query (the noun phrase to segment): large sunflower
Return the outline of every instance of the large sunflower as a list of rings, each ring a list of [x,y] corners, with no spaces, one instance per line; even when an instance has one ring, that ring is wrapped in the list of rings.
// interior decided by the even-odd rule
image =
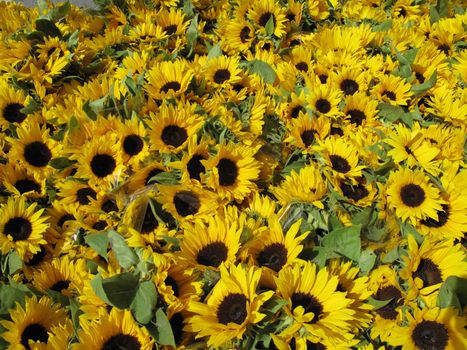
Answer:
[[[9,311],[10,321],[5,320],[0,323],[6,330],[0,336],[10,343],[9,349],[24,349],[28,350],[35,349],[51,349],[49,342],[54,338],[58,337],[57,333],[58,329],[55,327],[60,327],[60,330],[64,332],[61,336],[69,336],[72,331],[71,321],[67,317],[66,310],[59,304],[54,304],[52,300],[44,296],[38,300],[35,295],[30,298],[26,298],[23,305],[17,303],[15,308]],[[56,338],[54,342],[60,340]]]
[[[178,97],[184,95],[193,76],[193,70],[187,65],[185,61],[178,60],[176,61],[166,61],[158,62],[150,69],[146,75],[146,79],[147,83],[145,87],[149,95],[155,99],[160,99]]]
[[[106,310],[101,310],[97,322],[93,322],[88,320],[82,320],[81,325],[82,329],[78,333],[78,342],[72,345],[72,350],[106,350],[117,349],[140,350],[152,350],[153,342],[146,328],[138,325],[133,318],[129,310],[120,310],[113,308],[108,314]]]
[[[346,120],[350,123],[356,126],[369,127],[378,126],[379,123],[375,120],[377,113],[377,108],[378,102],[370,98],[366,93],[362,92],[357,92],[352,95],[346,96],[345,101],[345,106],[343,112],[346,116]]]
[[[315,83],[307,81],[308,88],[310,91],[308,98],[308,102],[311,107],[318,113],[322,115],[331,116],[335,116],[339,114],[339,104],[341,100],[341,94],[339,90],[333,89],[331,85],[323,85],[325,84],[318,85]]]
[[[388,180],[387,188],[388,204],[389,208],[394,209],[397,216],[404,221],[409,220],[413,225],[418,220],[428,219],[426,218],[438,219],[438,211],[442,211],[442,206],[446,202],[440,198],[439,190],[432,185],[424,173],[420,171],[414,171],[402,168],[398,171],[391,173]]]
[[[181,246],[180,257],[185,260],[192,266],[196,266],[199,268],[218,268],[223,263],[227,265],[235,262],[237,253],[240,246],[239,242],[243,227],[236,223],[230,222],[218,215],[208,217],[207,222],[197,221],[191,224],[183,224],[184,233],[182,239]]]
[[[225,56],[224,55],[211,59],[207,62],[204,69],[204,73],[207,80],[212,84],[213,88],[224,88],[235,84],[241,80],[241,70],[239,67],[239,58],[235,56]]]
[[[254,267],[245,268],[241,265],[236,266],[232,265],[229,271],[223,264],[220,269],[221,276],[204,303],[192,301],[188,306],[188,310],[196,314],[189,319],[189,325],[185,328],[189,331],[197,333],[196,338],[209,337],[207,342],[208,346],[219,347],[231,340],[236,339],[242,339],[245,332],[250,326],[259,322],[266,316],[258,311],[263,303],[269,299],[275,293],[271,291],[264,292],[259,294],[256,292],[261,274],[261,270]]]
[[[458,244],[453,245],[452,241],[435,241],[425,236],[423,243],[419,246],[412,235],[408,235],[408,256],[402,257],[404,267],[400,272],[400,277],[407,281],[409,286],[408,299],[411,300],[420,295],[428,305],[434,305],[438,291],[442,283],[450,276],[457,276],[463,278],[467,278],[467,264],[465,250],[462,245]]]
[[[40,245],[47,243],[43,236],[49,225],[44,222],[48,219],[42,216],[44,209],[36,210],[37,203],[33,203],[28,206],[24,197],[10,197],[7,202],[0,209],[0,245],[2,253],[7,254],[12,248],[16,251],[22,260],[28,260],[32,255],[40,250]]]
[[[260,0],[254,2],[252,6],[247,15],[249,19],[253,21],[258,29],[257,28],[257,32],[261,34],[267,34],[267,26],[268,22],[272,21],[272,34],[277,37],[282,37],[285,33],[285,23],[287,20],[286,16],[285,9],[281,7],[279,3],[273,0]]]
[[[465,349],[467,334],[466,328],[467,326],[466,318],[458,315],[458,310],[451,308],[427,308],[419,309],[415,304],[412,312],[405,312],[406,321],[406,325],[397,327],[387,341],[392,346],[402,346],[402,350],[416,350],[420,349],[427,350],[452,350]]]
[[[194,114],[195,105],[185,104],[180,103],[175,106],[165,104],[161,106],[159,111],[155,114],[151,113],[148,125],[151,130],[149,133],[151,144],[151,148],[156,151],[163,153],[177,153],[185,148],[189,138],[195,134],[201,126],[203,121],[200,117]]]
[[[347,336],[352,328],[355,311],[350,308],[352,300],[346,298],[346,293],[337,291],[339,281],[337,276],[331,276],[325,268],[318,271],[316,265],[310,262],[306,262],[303,266],[298,265],[283,268],[275,279],[277,287],[277,294],[288,302],[286,308],[286,312],[294,318],[295,323],[291,326],[291,330],[298,330],[304,327],[307,332],[317,337],[343,339]]]
[[[36,198],[45,196],[46,184],[46,178],[41,178],[26,168],[20,167],[18,163],[8,163],[8,164],[0,166],[0,178],[7,191],[16,196],[24,195],[29,198]]]
[[[208,175],[207,184],[218,193],[219,197],[224,199],[241,201],[246,196],[257,187],[253,181],[257,179],[259,172],[259,165],[253,156],[255,151],[252,147],[248,147],[231,143],[218,145],[218,152],[215,156],[205,161],[200,161],[207,169],[211,169]]]
[[[10,123],[15,123],[20,124],[26,119],[27,115],[21,111],[28,103],[31,99],[25,95],[21,90],[17,90],[11,87],[5,79],[0,79],[0,91],[2,92],[0,96],[0,126],[2,129],[6,129]]]
[[[391,75],[382,75],[379,84],[374,87],[372,91],[373,94],[378,100],[389,103],[393,105],[407,105],[407,102],[412,95],[411,89],[411,85],[402,78],[397,76]]]

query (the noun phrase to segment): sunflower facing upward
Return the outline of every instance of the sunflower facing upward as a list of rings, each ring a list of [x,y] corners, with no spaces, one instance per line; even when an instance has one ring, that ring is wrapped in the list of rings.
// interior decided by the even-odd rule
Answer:
[[[257,294],[257,289],[262,270],[255,267],[246,268],[241,265],[232,265],[229,271],[223,264],[220,269],[221,277],[217,284],[214,287],[204,303],[194,301],[189,303],[188,310],[196,314],[189,319],[189,324],[186,328],[188,331],[197,332],[196,338],[209,337],[207,342],[208,346],[219,347],[234,339],[242,339],[244,334],[250,326],[257,323],[266,316],[258,311],[264,302],[271,298],[274,293],[273,291],[269,291]]]

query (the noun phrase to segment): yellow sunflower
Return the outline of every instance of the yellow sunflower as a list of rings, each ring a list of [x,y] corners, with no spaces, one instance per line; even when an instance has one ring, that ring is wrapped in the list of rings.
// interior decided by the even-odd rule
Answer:
[[[182,226],[184,232],[180,247],[180,258],[188,262],[191,266],[195,266],[202,269],[208,267],[217,269],[223,262],[226,266],[235,262],[237,253],[240,247],[240,238],[243,228],[239,222],[231,222],[217,214],[208,218],[205,222],[199,220],[189,224],[185,222]]]
[[[239,66],[239,58],[235,56],[226,56],[222,55],[215,58],[208,60],[204,68],[204,75],[206,79],[215,89],[220,88],[225,88],[233,85],[237,83],[241,80],[241,70]]]
[[[195,105],[186,104],[186,105],[180,103],[175,106],[165,104],[161,106],[159,112],[150,114],[150,119],[147,123],[150,128],[149,135],[152,149],[162,153],[177,153],[185,148],[189,138],[195,134],[201,126],[203,122],[202,118],[194,114]]]
[[[146,74],[146,78],[147,84],[145,85],[145,89],[152,98],[157,99],[171,98],[184,96],[194,74],[192,69],[182,60],[177,60],[175,61],[168,61],[156,62]]]
[[[318,113],[322,115],[330,116],[334,116],[339,115],[339,104],[341,100],[341,94],[339,90],[335,89],[330,85],[326,84],[317,85],[317,84],[313,82],[307,81],[307,86],[310,92],[308,96],[308,104]]]
[[[327,191],[326,184],[316,166],[309,165],[304,167],[298,172],[294,170],[281,182],[279,186],[273,187],[270,188],[271,193],[276,197],[281,205],[284,206],[294,202],[298,202],[309,203],[323,209],[324,205],[320,200],[326,195]]]
[[[442,206],[446,202],[440,198],[440,193],[438,189],[430,183],[426,175],[420,171],[413,171],[409,169],[403,168],[399,170],[391,173],[388,180],[387,187],[388,204],[389,208],[394,210],[397,217],[404,221],[408,221],[415,225],[417,220],[421,220],[431,218],[436,220],[438,217],[438,211],[442,211]]]
[[[352,301],[351,299],[346,298],[346,293],[337,291],[337,286],[339,281],[337,276],[331,276],[325,268],[318,271],[316,265],[308,261],[302,266],[298,265],[283,268],[275,279],[277,287],[277,295],[286,300],[288,304],[286,305],[285,309],[288,314],[293,317],[294,323],[290,328],[290,333],[300,330],[303,326],[309,334],[319,338],[323,338],[344,339],[351,332],[355,311],[350,308]]]
[[[279,3],[273,0],[259,0],[254,2],[250,9],[248,10],[247,17],[256,25],[258,34],[268,35],[272,34],[277,37],[281,37],[286,34],[285,29],[285,23],[287,20],[285,10]],[[268,22],[271,23],[272,21],[272,29],[271,33],[268,33],[268,27],[267,29]]]
[[[300,113],[296,119],[293,119],[288,123],[289,135],[284,141],[292,144],[296,147],[303,149],[305,153],[310,153],[314,151],[316,147],[313,147],[317,140],[324,140],[329,135],[331,128],[330,121],[325,116],[317,117],[311,117],[307,114]]]
[[[241,201],[257,187],[254,182],[259,174],[259,167],[258,163],[253,156],[255,152],[255,148],[231,143],[219,145],[217,154],[205,161],[201,161],[205,168],[209,169],[206,182],[213,190],[217,192],[220,198],[224,199]]]
[[[360,92],[356,92],[355,94],[351,95],[345,97],[345,106],[343,112],[349,122],[350,123],[356,126],[369,127],[378,126],[378,122],[376,120],[377,112],[378,114],[377,108],[378,102],[370,98],[366,93]]]
[[[221,36],[225,38],[225,45],[227,50],[231,53],[235,53],[240,52],[244,53],[248,51],[250,47],[255,36],[254,29],[248,22],[243,19],[234,17],[234,18],[228,20],[225,26],[221,26],[219,29]]]
[[[162,9],[158,14],[156,18],[156,22],[166,33],[166,34],[170,36],[175,35],[184,35],[187,28],[190,22],[185,20],[185,13],[180,9],[170,8],[172,9]]]
[[[118,135],[122,149],[122,157],[123,163],[132,165],[137,169],[139,165],[149,154],[149,147],[146,140],[146,135],[147,133],[143,123],[134,115],[130,120],[126,120],[118,126]]]
[[[0,79],[0,91],[2,91],[0,98],[0,127],[4,129],[8,128],[9,123],[16,123],[21,124],[27,117],[27,115],[20,111],[26,106],[27,106],[31,99],[29,96],[27,98],[21,90],[17,90],[11,87],[8,83],[6,79]]]
[[[348,67],[344,67],[333,75],[331,77],[331,82],[336,88],[340,89],[345,96],[353,95],[358,92],[366,92],[367,88],[367,78],[366,73],[359,69],[355,69]]]
[[[417,306],[413,304],[413,312],[405,311],[406,323],[404,326],[397,327],[388,339],[388,343],[392,346],[402,346],[403,350],[433,349],[434,350],[456,350],[465,348],[467,336],[466,328],[467,324],[465,317],[458,315],[458,310],[451,308],[428,308],[426,307],[421,309]]]
[[[412,95],[411,89],[411,85],[402,78],[397,76],[391,75],[381,75],[379,84],[374,87],[372,91],[373,95],[380,101],[386,102],[392,105],[398,105],[405,106]]]
[[[467,278],[467,264],[465,250],[461,244],[453,244],[453,241],[436,241],[427,237],[426,236],[420,247],[411,234],[407,237],[408,243],[408,256],[402,257],[404,267],[400,272],[400,276],[409,283],[408,299],[412,300],[420,295],[426,303],[433,306],[436,301],[437,293],[442,283],[450,276],[457,276],[463,278]]]
[[[109,314],[106,310],[100,311],[98,320],[94,322],[82,319],[80,323],[82,328],[78,332],[78,342],[72,345],[72,350],[93,350],[118,349],[122,348],[136,350],[151,350],[154,342],[151,338],[146,328],[138,325],[133,318],[129,310],[119,310],[113,307]]]
[[[241,265],[236,266],[232,265],[228,271],[223,264],[220,269],[220,279],[214,287],[204,303],[193,301],[189,303],[188,310],[196,314],[188,320],[189,324],[185,327],[188,331],[197,333],[195,338],[209,337],[207,342],[208,346],[219,347],[234,339],[242,339],[245,333],[250,327],[263,319],[266,315],[259,312],[260,307],[274,294],[273,290],[261,293],[257,293],[257,289],[262,270],[254,267],[245,268]]]
[[[55,338],[54,343],[59,341],[60,334],[56,334],[59,330],[65,333],[60,335],[67,337],[71,335],[73,328],[70,320],[68,319],[66,310],[59,304],[54,304],[52,300],[47,297],[42,297],[38,300],[37,296],[33,296],[24,300],[24,306],[18,303],[14,309],[9,310],[9,314],[11,321],[6,320],[0,321],[5,330],[0,336],[10,344],[10,349],[43,349],[52,350],[51,343],[53,338]]]
[[[24,195],[28,198],[39,198],[45,196],[46,184],[46,178],[38,178],[37,174],[31,173],[25,168],[20,167],[18,163],[9,163],[5,165],[0,165],[0,178],[7,191],[16,196]]]
[[[48,242],[44,239],[44,235],[49,225],[46,223],[47,217],[42,216],[44,209],[37,209],[37,203],[27,204],[24,197],[9,197],[7,202],[0,207],[0,245],[2,254],[7,254],[11,249],[15,250],[22,260],[28,260],[33,254],[39,252],[41,244],[45,244]]]

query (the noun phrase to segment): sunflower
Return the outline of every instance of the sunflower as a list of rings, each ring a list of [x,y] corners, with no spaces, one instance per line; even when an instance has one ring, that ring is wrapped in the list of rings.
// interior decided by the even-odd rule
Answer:
[[[356,93],[345,97],[345,106],[343,112],[346,117],[345,118],[352,124],[358,127],[371,127],[378,126],[379,123],[375,120],[378,112],[377,109],[378,102],[372,99],[363,92],[356,92]]]
[[[149,165],[139,169],[134,173],[133,173],[122,187],[122,191],[124,195],[129,195],[136,194],[144,190],[147,186],[151,186],[158,182],[153,178],[157,175],[167,171],[166,167],[160,163],[155,161],[151,161]]]
[[[442,283],[450,276],[457,276],[463,278],[467,278],[467,264],[465,250],[461,244],[453,244],[452,241],[436,241],[426,237],[419,247],[412,234],[407,237],[408,243],[408,256],[402,257],[404,267],[400,272],[400,277],[407,281],[409,286],[408,299],[412,300],[420,295],[428,305],[434,305],[437,295],[436,291],[438,291]]]
[[[18,163],[8,163],[8,164],[0,166],[0,178],[7,191],[16,196],[24,195],[28,198],[37,198],[44,197],[46,188],[45,184],[46,180],[45,178],[38,178],[37,174],[31,173],[25,168],[20,167]]]
[[[409,220],[412,224],[416,224],[417,219],[420,220],[431,218],[435,220],[438,219],[438,212],[442,210],[442,206],[446,202],[440,198],[439,190],[430,183],[426,175],[420,171],[413,171],[409,169],[403,168],[390,174],[387,184],[387,188],[388,204],[389,208],[395,210],[395,214],[403,221]]]
[[[331,126],[329,119],[323,116],[310,118],[311,117],[307,114],[300,113],[297,118],[292,120],[288,123],[289,135],[284,141],[292,144],[302,150],[306,153],[310,153],[314,151],[316,147],[313,147],[317,140],[323,140],[330,134]]]
[[[351,330],[355,312],[350,308],[352,300],[346,298],[346,293],[337,291],[337,286],[339,281],[337,276],[331,276],[326,269],[322,269],[317,272],[317,268],[315,264],[308,261],[302,266],[298,265],[283,268],[275,279],[277,287],[277,295],[287,301],[285,309],[288,314],[293,317],[295,322],[290,328],[290,333],[294,330],[298,331],[302,326],[311,335],[322,338],[340,339],[344,340]]]
[[[174,106],[163,104],[157,114],[151,113],[150,119],[147,123],[150,128],[149,136],[151,143],[151,149],[155,150],[161,153],[177,153],[185,148],[189,138],[194,135],[201,126],[203,121],[200,117],[194,114],[195,105],[185,104],[178,104]]]
[[[305,75],[309,72],[311,72],[312,66],[312,52],[303,46],[298,46],[293,48],[290,55],[290,62],[296,69],[299,73]]]
[[[182,60],[177,60],[175,61],[164,61],[155,63],[152,67],[146,74],[146,78],[147,84],[145,85],[145,89],[150,96],[155,99],[176,98],[184,95],[186,92],[193,76],[193,70]]]
[[[11,87],[8,83],[6,79],[0,79],[0,91],[2,91],[0,98],[0,126],[3,130],[8,128],[9,123],[16,123],[20,124],[27,118],[27,114],[20,111],[32,100],[29,96],[27,97],[21,90],[17,90]]]
[[[239,66],[239,58],[235,56],[226,56],[222,55],[215,58],[208,60],[204,68],[204,72],[203,73],[207,81],[212,84],[213,88],[225,88],[233,85],[237,83],[241,80],[241,70]]]
[[[72,180],[64,181],[57,185],[58,189],[57,195],[61,204],[68,206],[72,206],[76,210],[84,210],[84,206],[90,205],[92,199],[96,200],[101,194],[97,192],[86,184],[84,183]]]
[[[10,159],[16,159],[25,167],[29,169],[32,173],[36,174],[40,177],[46,177],[54,172],[54,169],[48,164],[53,158],[59,156],[60,148],[59,144],[50,137],[48,129],[40,127],[38,123],[26,123],[28,122],[20,124],[22,125],[17,129],[18,139],[7,137],[6,139],[11,145],[11,149],[8,155]]]
[[[366,181],[364,177],[356,178],[357,184],[344,180],[340,180],[337,187],[335,188],[337,192],[341,194],[347,198],[351,204],[361,207],[366,207],[371,206],[374,202],[375,197],[377,193],[377,188],[374,183]]]
[[[48,218],[42,216],[44,209],[36,210],[37,203],[27,204],[24,197],[9,197],[7,202],[0,207],[0,246],[3,254],[7,254],[12,248],[16,251],[22,260],[28,260],[32,255],[40,250],[40,245],[48,242],[43,238],[49,224],[45,223]]]
[[[199,186],[192,184],[191,186],[179,185],[159,185],[158,188],[159,193],[156,198],[163,204],[163,208],[173,215],[179,222],[186,220],[190,220],[202,218],[206,215],[216,211],[218,198],[216,194]]]
[[[24,299],[24,306],[18,303],[14,309],[9,310],[9,314],[11,321],[6,320],[0,321],[5,330],[0,336],[4,338],[10,345],[9,349],[54,349],[50,346],[54,337],[57,342],[60,335],[56,332],[60,330],[66,332],[60,336],[70,336],[72,332],[72,328],[71,321],[68,319],[66,310],[59,304],[54,304],[52,300],[47,297],[42,297],[38,300],[36,296]]]
[[[431,113],[442,119],[446,122],[458,127],[467,125],[467,104],[465,103],[466,95],[464,90],[454,88],[446,84],[441,86],[433,91],[428,102],[429,107],[425,110]]]
[[[101,350],[114,349],[151,350],[154,343],[149,334],[146,328],[138,325],[133,318],[129,310],[119,310],[113,307],[109,314],[104,310],[100,311],[99,318],[95,323],[89,320],[82,320],[81,325],[82,329],[78,333],[78,342],[72,345],[72,350]]]
[[[219,347],[234,339],[242,339],[245,332],[253,325],[261,321],[266,316],[258,311],[263,303],[272,297],[274,291],[269,291],[257,294],[257,289],[262,270],[254,267],[245,268],[241,265],[236,266],[232,265],[229,270],[223,265],[220,268],[220,279],[214,287],[204,303],[193,301],[188,305],[188,310],[196,314],[188,320],[189,324],[185,327],[188,331],[197,333],[195,338],[209,337],[207,342],[208,346]]]
[[[176,36],[184,35],[187,28],[190,22],[185,20],[185,13],[180,9],[176,9],[172,8],[168,10],[166,9],[161,10],[158,14],[156,18],[156,22],[166,33],[169,36],[175,35]]]
[[[285,10],[281,5],[273,0],[260,0],[254,2],[251,8],[248,10],[247,17],[256,25],[258,34],[269,35],[267,25],[272,22],[272,27],[273,31],[270,33],[279,38],[286,34],[285,29],[285,23],[287,20]]]
[[[67,48],[67,43],[61,40],[57,37],[45,37],[42,43],[36,45],[36,51],[38,55],[39,60],[43,62],[47,62],[50,57],[61,57],[66,56],[72,54]]]
[[[240,247],[240,238],[243,228],[239,223],[230,221],[217,214],[208,218],[205,222],[199,220],[189,224],[185,222],[182,226],[184,232],[180,247],[180,258],[186,261],[192,266],[196,266],[203,269],[208,267],[217,269],[222,263],[228,265],[236,261],[236,255]]]
[[[332,76],[331,77],[331,82],[336,88],[340,89],[345,96],[349,96],[353,95],[358,92],[364,92],[367,90],[366,73],[359,69],[352,69],[348,67],[344,67]]]
[[[309,88],[310,92],[308,96],[308,104],[318,113],[322,115],[331,116],[335,116],[339,114],[339,104],[341,100],[341,94],[339,90],[332,88],[332,86],[327,84],[325,86],[324,84],[318,85],[315,83],[307,80],[307,87]]]
[[[89,185],[93,188],[109,189],[117,186],[124,178],[124,166],[122,160],[122,147],[120,143],[114,135],[109,136],[102,136],[92,139],[84,144],[81,152],[72,154],[70,158],[78,161],[77,171],[75,175],[78,178],[88,179]]]
[[[221,36],[225,38],[225,44],[227,51],[233,54],[239,52],[244,53],[248,51],[253,41],[255,36],[254,29],[248,22],[243,19],[239,18],[234,18],[228,20],[224,26],[220,26],[219,33]]]
[[[417,306],[413,304],[413,312],[405,311],[406,325],[397,328],[392,334],[388,341],[391,346],[402,346],[403,350],[431,349],[442,350],[455,350],[465,348],[465,340],[467,336],[466,328],[467,324],[465,317],[459,316],[457,310],[453,308],[437,308],[439,307],[421,309]]]
[[[136,168],[138,168],[140,162],[144,160],[149,155],[148,146],[146,139],[146,130],[143,123],[134,115],[131,120],[126,120],[118,126],[118,136],[121,142],[123,163],[132,165]]]
[[[398,105],[405,106],[412,95],[411,89],[411,85],[402,78],[397,76],[391,75],[384,75],[380,77],[380,83],[373,88],[372,93],[378,100],[388,103],[392,105]]]
[[[218,194],[221,199],[234,200],[241,201],[257,187],[253,181],[257,179],[259,172],[259,166],[253,156],[255,152],[254,147],[248,147],[241,145],[230,143],[219,145],[217,154],[205,161],[201,161],[205,168],[210,170],[207,176],[207,184]]]
[[[76,261],[70,261],[69,257],[67,255],[54,259],[50,262],[44,263],[34,274],[32,280],[34,287],[43,292],[51,290],[70,296],[78,294],[82,292],[83,284],[85,280],[90,278],[84,260],[80,259]]]
[[[318,169],[314,166],[309,165],[302,168],[297,173],[295,169],[290,173],[291,174],[286,176],[284,180],[279,186],[270,188],[271,193],[276,197],[281,205],[285,206],[295,201],[312,204],[320,208],[325,208],[321,200],[327,193],[326,185]]]

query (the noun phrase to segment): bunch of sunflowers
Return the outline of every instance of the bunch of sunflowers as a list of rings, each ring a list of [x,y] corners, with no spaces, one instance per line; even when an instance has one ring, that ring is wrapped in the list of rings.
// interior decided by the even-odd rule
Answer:
[[[66,2],[55,6],[40,0],[35,8],[0,1],[0,349],[30,350],[271,349],[386,349],[461,350],[466,345],[467,267],[466,249],[467,215],[466,131],[467,123],[467,14],[462,1],[386,0],[96,0],[96,10],[84,10]]]

